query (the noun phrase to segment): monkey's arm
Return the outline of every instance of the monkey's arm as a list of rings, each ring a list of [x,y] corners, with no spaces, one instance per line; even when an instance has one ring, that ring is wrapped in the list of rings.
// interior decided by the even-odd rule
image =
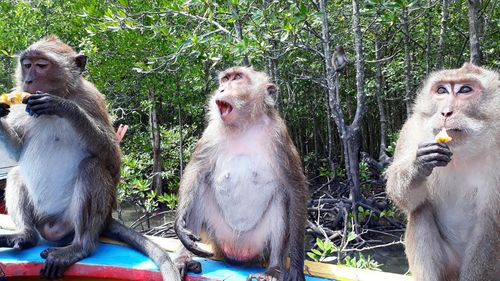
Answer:
[[[429,194],[426,185],[427,178],[432,172],[435,167],[446,166],[451,160],[452,153],[446,144],[433,141],[419,144],[415,141],[415,130],[420,130],[422,127],[417,125],[417,121],[415,118],[410,120],[404,125],[397,143],[394,161],[387,171],[387,191],[390,197],[401,207],[411,212],[427,200]]]
[[[88,150],[95,155],[102,155],[102,151],[112,151],[115,145],[113,133],[103,121],[106,116],[99,115],[97,108],[104,107],[104,105],[86,106],[84,108],[84,103],[88,103],[91,101],[85,100],[85,97],[80,97],[83,101],[79,103],[68,99],[45,93],[38,93],[29,97],[27,101],[27,110],[29,114],[36,117],[44,114],[51,115],[57,115],[70,121],[84,141]],[[96,100],[95,103],[101,102]]]
[[[208,143],[203,137],[197,144],[190,161],[186,167],[185,171],[180,184],[178,202],[179,202],[174,226],[177,236],[184,246],[186,248],[197,256],[206,257],[210,257],[214,254],[205,250],[204,250],[197,246],[196,242],[201,240],[197,234],[188,229],[186,220],[191,219],[200,219],[191,217],[191,213],[195,216],[201,216],[193,211],[194,207],[194,199],[200,196],[200,190],[203,183],[201,182],[207,178],[206,173],[211,170],[207,168],[207,160],[211,159],[204,154],[209,150]]]
[[[9,106],[4,104],[0,104],[0,144],[3,149],[8,152],[9,155],[13,160],[18,161],[19,159],[22,147],[22,140],[15,131],[10,125],[3,117],[10,113]]]

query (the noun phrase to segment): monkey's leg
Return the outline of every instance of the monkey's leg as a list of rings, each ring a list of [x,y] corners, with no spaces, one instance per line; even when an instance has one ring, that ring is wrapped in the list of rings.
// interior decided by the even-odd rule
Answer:
[[[474,230],[468,246],[465,250],[464,258],[461,269],[459,281],[489,280],[494,281],[500,281],[500,228],[491,217],[491,214],[478,215],[478,224]]]
[[[445,240],[442,238],[441,233],[438,229],[432,207],[428,204],[423,204],[410,214],[406,231],[405,241],[406,247],[406,251],[412,275],[415,281],[434,281],[457,280],[458,276],[458,266],[457,262],[451,259],[455,256]]]
[[[32,247],[36,245],[39,239],[34,220],[34,209],[25,186],[19,172],[19,167],[15,167],[10,172],[8,176],[6,188],[6,203],[8,212],[17,228],[17,233],[13,234],[0,235],[0,247],[11,247],[15,249],[22,249]]]
[[[266,218],[263,223],[269,220],[268,224],[272,223],[273,227],[269,229],[269,246],[270,250],[269,261],[269,265],[267,269],[264,273],[250,274],[247,279],[247,281],[255,280],[262,281],[276,281],[284,279],[285,269],[285,260],[287,251],[289,248],[288,242],[289,240],[287,236],[288,232],[292,230],[292,226],[287,227],[288,223],[288,215],[282,215],[279,209],[284,207],[285,203],[280,200],[276,200],[268,211]],[[303,249],[303,244],[299,246]],[[302,279],[292,279],[299,281]]]
[[[45,263],[42,267],[40,274],[42,278],[54,279],[61,278],[66,268],[91,254],[97,246],[99,236],[108,222],[111,215],[111,211],[113,206],[113,194],[114,186],[113,181],[109,173],[100,163],[97,158],[89,157],[81,161],[79,168],[80,172],[76,182],[70,209],[68,211],[73,219],[74,223],[74,238],[71,244],[65,247],[59,248],[49,248],[41,252],[41,256],[46,259]]]

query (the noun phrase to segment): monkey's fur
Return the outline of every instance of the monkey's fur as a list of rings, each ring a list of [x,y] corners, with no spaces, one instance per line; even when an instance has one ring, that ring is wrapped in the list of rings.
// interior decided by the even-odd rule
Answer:
[[[70,47],[54,36],[49,36],[33,44],[20,54],[16,74],[18,91],[26,91],[34,94],[25,101],[27,113],[16,111],[10,114],[8,106],[0,106],[0,147],[6,150],[20,164],[9,173],[6,188],[6,203],[8,211],[17,228],[18,233],[0,236],[0,247],[27,248],[36,245],[40,236],[47,240],[62,243],[65,247],[45,249],[41,254],[45,261],[40,273],[41,277],[51,279],[60,278],[67,267],[92,254],[97,245],[101,233],[130,244],[135,248],[151,257],[159,266],[164,280],[181,280],[166,252],[140,234],[112,219],[111,214],[116,205],[116,187],[120,178],[120,152],[105,105],[104,98],[98,90],[81,76],[87,57],[77,53]]]
[[[275,108],[272,96],[276,88],[265,74],[246,67],[233,67],[219,74],[219,87],[209,102],[208,125],[197,145],[181,181],[178,211],[175,225],[177,234],[186,248],[198,255],[209,256],[213,254],[197,247],[195,243],[201,234],[211,244],[216,255],[230,262],[245,263],[268,261],[268,270],[262,274],[251,274],[248,279],[304,281],[303,267],[304,263],[304,234],[307,215],[306,203],[308,196],[308,190],[300,159],[283,120]],[[199,270],[199,264],[191,260],[191,255],[184,249],[177,259],[177,264],[183,274],[186,270]],[[290,270],[286,273],[285,264],[288,251],[291,259]]]
[[[459,69],[445,70],[434,73],[427,79],[417,97],[413,114],[404,125],[397,143],[394,160],[387,172],[387,191],[396,204],[408,213],[408,221],[405,240],[410,269],[416,281],[447,281],[500,280],[500,168],[500,84],[498,72],[467,64]],[[434,136],[442,127],[446,127],[453,140],[447,144],[435,143]]]

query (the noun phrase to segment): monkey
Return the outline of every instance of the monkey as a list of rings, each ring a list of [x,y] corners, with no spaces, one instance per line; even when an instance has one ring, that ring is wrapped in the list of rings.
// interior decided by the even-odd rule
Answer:
[[[348,62],[344,49],[345,48],[341,45],[337,45],[336,48],[335,52],[333,56],[332,61],[335,71],[339,73],[342,72]]]
[[[256,71],[251,67],[233,67],[219,73],[219,87],[208,101],[207,126],[197,144],[180,183],[178,199],[178,208],[174,225],[177,235],[184,246],[175,260],[182,276],[187,271],[201,272],[201,265],[192,259],[188,250],[201,257],[215,256],[231,263],[242,264],[269,263],[265,273],[248,275],[248,279],[275,281],[280,280],[297,281],[304,280],[304,235],[307,216],[307,203],[309,192],[299,155],[289,135],[284,121],[277,111],[272,95],[277,89],[265,73]],[[202,249],[196,243],[202,238],[212,246],[213,252]],[[285,262],[290,251],[290,268],[286,273]]]
[[[166,252],[143,236],[112,218],[112,211],[116,206],[116,188],[120,178],[121,153],[105,105],[104,97],[95,86],[82,76],[87,59],[84,54],[75,52],[71,47],[54,35],[50,35],[32,44],[19,55],[16,71],[16,90],[33,94],[22,102],[26,104],[26,110],[10,112],[8,106],[0,106],[0,147],[7,151],[11,158],[18,161],[18,166],[9,172],[6,187],[6,201],[7,209],[17,228],[16,234],[0,235],[0,247],[9,247],[20,250],[34,246],[42,238],[61,247],[50,247],[40,253],[45,260],[40,272],[41,278],[56,279],[62,277],[66,268],[93,253],[101,234],[127,243],[150,257],[159,267],[164,280],[181,280],[177,269]]]
[[[416,281],[426,280],[445,281],[500,280],[500,193],[500,97],[499,72],[465,63],[461,68],[444,70],[433,73],[424,83],[416,99],[413,113],[403,126],[395,149],[394,161],[387,171],[387,192],[397,206],[406,211],[408,220],[405,236],[405,245],[411,273]],[[452,140],[447,143],[436,142],[433,138],[442,128],[446,129]]]

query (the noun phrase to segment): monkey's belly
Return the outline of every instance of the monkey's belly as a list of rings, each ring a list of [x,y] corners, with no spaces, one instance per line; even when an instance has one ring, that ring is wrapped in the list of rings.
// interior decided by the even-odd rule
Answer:
[[[50,116],[37,118],[35,126],[31,128],[28,138],[29,142],[25,144],[25,148],[21,153],[19,164],[22,177],[34,204],[36,209],[40,211],[45,215],[55,215],[65,212],[70,204],[74,190],[80,162],[88,153],[84,151],[83,147],[79,141],[79,137],[70,124],[65,120],[61,118]]]
[[[225,221],[235,232],[245,232],[254,228],[259,222],[268,208],[272,198],[276,192],[279,183],[275,177],[270,166],[266,163],[265,158],[258,157],[258,155],[243,155],[239,154],[222,163],[217,163],[215,171],[215,180],[214,185],[216,202],[219,206]]]

